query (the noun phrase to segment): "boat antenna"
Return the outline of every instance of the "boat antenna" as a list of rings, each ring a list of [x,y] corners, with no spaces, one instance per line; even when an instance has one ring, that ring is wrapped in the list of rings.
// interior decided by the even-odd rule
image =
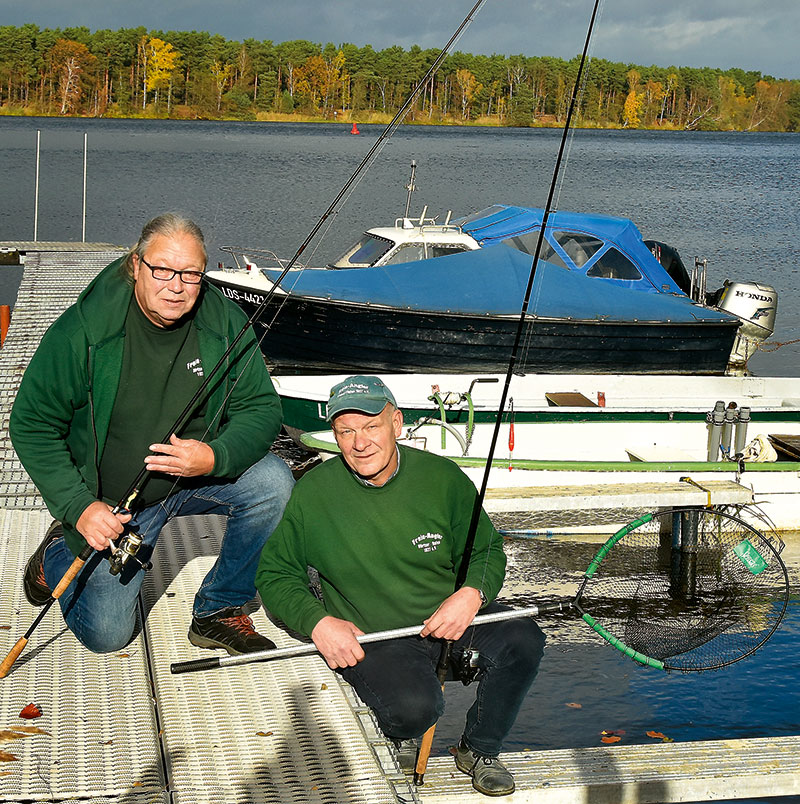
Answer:
[[[595,0],[562,134],[534,255],[522,304],[493,431],[480,488],[476,497],[462,557],[456,577],[455,590],[460,589],[466,579],[474,546],[477,528],[482,509],[506,403],[508,399],[511,380],[516,366],[536,272],[542,248],[548,220],[552,207],[562,160],[573,116],[577,103],[592,36],[601,0]],[[435,722],[423,736],[413,777],[415,785],[422,786],[436,726]],[[437,668],[438,678],[443,688],[450,663],[452,641],[445,641]]]
[[[220,369],[227,367],[229,358],[249,330],[263,314],[285,276],[295,265],[324,223],[337,209],[344,196],[371,163],[384,143],[399,125],[413,103],[447,56],[453,45],[472,21],[485,0],[477,0],[425,74],[411,91],[401,107],[372,146],[276,279],[272,286],[211,370],[207,372],[203,381],[160,443],[168,443],[170,435],[181,430],[212,383],[219,382]],[[88,543],[75,559],[56,585],[48,601],[43,605],[31,626],[15,644],[0,664],[0,679],[5,677],[25,647],[30,637],[52,605],[66,590],[95,550]],[[143,483],[150,473],[144,466],[131,483],[118,503],[111,511],[115,514],[128,510],[139,495]],[[125,552],[121,559],[134,558],[136,547],[130,541],[131,552]],[[264,326],[264,331],[256,342],[260,346],[270,327]]]
[[[407,197],[405,209],[404,218],[408,218],[409,214],[412,194],[416,187],[414,182],[416,171],[416,161],[412,159],[411,166],[411,174],[409,183],[406,187],[407,191]]]

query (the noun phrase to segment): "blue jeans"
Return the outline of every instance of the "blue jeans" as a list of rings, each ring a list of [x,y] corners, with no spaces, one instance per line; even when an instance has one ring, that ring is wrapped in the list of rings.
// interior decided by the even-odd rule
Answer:
[[[193,616],[209,616],[230,607],[242,606],[256,596],[254,578],[262,548],[280,520],[294,482],[289,466],[271,452],[234,480],[209,478],[206,486],[176,491],[165,500],[139,511],[127,526],[138,531],[144,540],[137,557],[147,560],[152,553],[161,530],[169,520],[179,515],[220,514],[228,517],[227,526],[218,558],[195,595]],[[136,602],[145,574],[133,561],[129,561],[118,576],[110,575],[108,564],[99,553],[94,553],[59,601],[65,621],[80,642],[93,652],[102,653],[119,650],[131,640],[136,627]],[[75,558],[62,537],[50,544],[43,559],[46,582],[53,589]]]
[[[503,741],[514,724],[522,703],[537,673],[544,647],[545,635],[532,619],[527,617],[496,622],[468,629],[453,645],[450,677],[458,678],[457,666],[465,648],[471,648],[478,652],[479,675],[475,701],[467,713],[463,737],[468,747],[479,754],[494,757],[500,753]],[[361,698],[374,712],[381,728],[387,737],[399,740],[420,737],[444,712],[444,697],[436,673],[442,642],[431,638],[409,637],[364,645],[365,657],[358,665],[337,671],[355,688]],[[509,610],[506,606],[492,603],[482,613]]]

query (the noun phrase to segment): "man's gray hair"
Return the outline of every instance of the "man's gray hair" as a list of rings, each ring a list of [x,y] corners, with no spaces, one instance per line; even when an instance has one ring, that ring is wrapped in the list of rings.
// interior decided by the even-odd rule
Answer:
[[[180,234],[185,234],[194,238],[201,247],[204,258],[204,268],[208,258],[207,250],[205,245],[203,233],[197,224],[184,216],[172,212],[159,215],[150,220],[143,228],[138,241],[129,251],[124,264],[128,278],[133,279],[133,254],[137,255],[140,260],[156,236],[171,237]]]

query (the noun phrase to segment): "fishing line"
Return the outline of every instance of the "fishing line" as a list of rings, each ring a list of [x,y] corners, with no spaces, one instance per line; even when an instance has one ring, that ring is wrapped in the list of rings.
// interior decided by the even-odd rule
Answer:
[[[563,163],[564,169],[561,171],[558,186],[552,206],[553,211],[560,209],[560,198],[562,193],[573,146],[575,139],[575,128],[569,126],[569,120],[566,124],[569,133]],[[529,317],[524,337],[524,343],[521,353],[521,362],[526,365],[533,334],[533,327],[538,317],[534,311]],[[582,81],[580,77],[580,71],[575,81],[580,81],[580,86],[576,90],[577,104],[579,108],[585,96],[590,71],[581,67],[583,74]],[[591,62],[595,43],[590,39],[584,51],[587,64]],[[606,0],[600,0],[596,13],[595,27],[599,26]],[[533,300],[533,306],[535,310],[538,300],[538,294]]]
[[[523,301],[503,387],[487,456],[486,463],[478,495],[476,499],[464,554],[467,558],[460,567],[456,582],[456,588],[460,588],[466,577],[469,560],[474,543],[479,516],[486,493],[495,450],[509,393],[511,381],[518,358],[519,349],[526,323],[534,281],[558,179],[566,143],[569,134],[571,121],[576,107],[593,32],[598,14],[601,0],[595,0],[574,85],[557,156],[539,233]],[[489,554],[487,553],[483,571],[484,580],[487,571]]]
[[[564,169],[562,172],[554,204],[554,209],[560,209],[560,199],[570,159],[572,147],[574,143],[575,135],[575,128],[571,128],[564,160]],[[585,96],[591,68],[587,68],[584,72],[580,87],[578,91],[578,107],[582,106]],[[599,27],[606,0],[601,0],[597,9],[596,27]],[[587,57],[587,63],[591,63],[593,58],[594,46],[594,42],[592,41],[586,51]]]
[[[593,8],[565,123],[541,224],[512,348],[481,484],[474,502],[471,519],[454,586],[455,592],[462,587],[467,576],[487,488],[504,412],[524,330],[537,267],[540,256],[570,126],[577,101],[577,97],[598,12],[600,0],[594,0]],[[436,727],[435,722],[423,736],[413,777],[416,786],[424,785],[424,777]],[[443,645],[437,669],[437,678],[444,688],[453,641],[447,640]],[[482,584],[486,577],[491,550],[491,541],[487,547],[482,574]],[[474,637],[474,627],[473,623],[469,641],[470,650]]]

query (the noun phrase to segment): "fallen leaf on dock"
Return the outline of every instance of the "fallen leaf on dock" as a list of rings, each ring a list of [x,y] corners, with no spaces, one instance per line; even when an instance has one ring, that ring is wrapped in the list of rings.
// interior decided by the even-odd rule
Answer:
[[[17,757],[7,752],[0,750],[0,760],[5,762],[10,761],[17,761]]]
[[[645,733],[647,736],[655,739],[659,739],[663,742],[673,742],[674,740],[660,732],[654,731],[649,731]]]
[[[32,703],[27,704],[19,714],[19,717],[26,719],[34,719],[42,716],[42,712],[40,708],[36,705]]]
[[[11,731],[20,733],[25,734],[44,734],[49,735],[49,732],[36,726],[17,725],[12,728]]]
[[[606,743],[615,743],[620,741],[621,737],[614,735],[608,735],[601,737],[601,742]]]
[[[16,731],[8,730],[0,730],[0,743],[7,742],[13,740],[19,739],[23,739],[25,735]]]
[[[322,690],[326,690],[328,689],[327,684],[323,683],[322,682],[320,689]]]
[[[272,736],[273,732],[272,731],[266,732],[260,731],[256,733],[256,735],[261,737]]]

